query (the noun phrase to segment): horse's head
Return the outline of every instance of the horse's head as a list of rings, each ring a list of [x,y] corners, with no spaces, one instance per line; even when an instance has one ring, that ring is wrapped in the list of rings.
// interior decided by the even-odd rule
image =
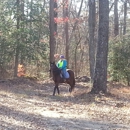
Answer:
[[[50,69],[53,70],[56,68],[55,62],[50,62]]]
[[[60,74],[61,71],[60,70],[56,65],[55,62],[50,62],[50,70],[55,74]]]

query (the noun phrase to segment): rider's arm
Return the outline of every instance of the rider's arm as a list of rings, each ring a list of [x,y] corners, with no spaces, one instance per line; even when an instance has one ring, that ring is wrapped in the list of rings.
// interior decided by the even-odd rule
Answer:
[[[62,69],[66,68],[67,66],[67,61],[65,60],[63,60],[63,64]]]

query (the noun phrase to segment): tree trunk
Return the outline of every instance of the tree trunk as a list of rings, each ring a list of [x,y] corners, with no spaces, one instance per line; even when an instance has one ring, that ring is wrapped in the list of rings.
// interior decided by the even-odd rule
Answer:
[[[30,11],[30,30],[32,27],[32,18],[33,6],[32,8],[33,4],[33,0],[31,0]]]
[[[24,0],[21,0],[21,5],[20,3],[21,9],[20,8],[21,12],[21,18],[20,16],[21,20],[22,24],[21,23],[21,27],[24,31],[25,26],[24,15],[25,15],[24,12]],[[24,64],[24,51],[22,49],[20,52],[20,63],[23,64]],[[23,32],[21,35],[21,41],[24,45],[25,43],[25,38]]]
[[[14,73],[14,77],[17,77],[18,67],[19,53],[19,34],[17,34],[17,41],[16,46],[15,59]],[[17,31],[19,29],[20,25],[19,26],[20,20],[20,15],[19,17],[20,13],[19,15],[20,10],[19,12],[20,8],[20,2],[21,1],[17,0]]]
[[[49,15],[50,19],[49,25],[50,33],[50,62],[53,62],[54,61],[54,57],[55,49],[56,41],[55,37],[57,34],[57,23],[54,22],[54,18],[57,17],[57,9],[56,11],[57,7],[57,3],[56,0],[50,0],[50,11],[49,9],[50,17]]]
[[[94,79],[93,86],[91,92],[92,93],[97,93],[101,92],[106,93],[107,91],[107,64],[108,48],[108,41],[109,25],[109,4],[108,0],[100,0],[99,3],[99,19],[98,36],[98,42],[97,47],[96,62],[95,66]]]
[[[65,42],[66,48],[65,46],[66,50],[65,49],[66,52],[66,58],[68,62],[68,66],[69,64],[69,42],[68,44],[69,40],[68,42],[69,38],[68,25],[68,21],[67,20],[69,16],[68,15],[68,0],[65,0],[64,4],[65,2],[65,6],[63,8],[63,15],[64,19],[66,19],[64,28],[65,32]]]
[[[119,24],[118,11],[118,0],[115,0],[114,3],[114,36],[120,35],[119,34]]]
[[[126,23],[127,11],[127,0],[124,2],[124,22],[123,31],[123,35],[127,34],[126,33]]]
[[[75,65],[75,69],[74,73],[75,71],[75,76],[77,76],[78,72],[79,65],[78,67],[77,62],[77,52],[78,46],[80,43],[82,38],[80,36],[78,41],[78,39],[75,33],[75,37],[76,41],[75,39],[76,45],[74,53],[74,61]]]
[[[89,57],[90,71],[90,76],[93,82],[94,69],[95,65],[95,51],[96,47],[95,40],[95,20],[96,22],[95,14],[95,10],[96,12],[95,7],[95,0],[89,0]]]

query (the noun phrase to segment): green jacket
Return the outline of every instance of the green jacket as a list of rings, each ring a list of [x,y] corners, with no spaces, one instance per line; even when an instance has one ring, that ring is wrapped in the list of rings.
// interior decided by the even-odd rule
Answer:
[[[57,66],[59,69],[63,69],[62,70],[67,68],[67,60],[65,59],[61,60],[59,60],[57,64]]]

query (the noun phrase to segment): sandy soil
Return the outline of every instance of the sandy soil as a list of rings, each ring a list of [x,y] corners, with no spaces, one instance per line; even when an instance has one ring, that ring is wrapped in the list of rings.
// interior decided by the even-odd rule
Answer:
[[[130,88],[122,85],[121,84],[111,83],[108,84],[108,87],[110,94],[104,95],[93,95],[87,94],[91,88],[89,83],[76,83],[76,87],[73,93],[71,95],[68,91],[68,85],[64,84],[60,84],[60,95],[52,96],[54,86],[53,82],[49,80],[38,82],[31,81],[27,79],[21,78],[19,79],[10,80],[4,81],[0,81],[0,130],[130,130]]]

